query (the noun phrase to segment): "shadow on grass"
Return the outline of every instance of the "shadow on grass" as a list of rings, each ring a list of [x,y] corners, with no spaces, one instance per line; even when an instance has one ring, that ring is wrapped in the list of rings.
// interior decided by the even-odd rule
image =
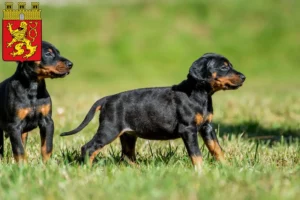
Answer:
[[[288,127],[284,128],[280,127],[280,128],[273,127],[267,128],[262,126],[259,122],[255,121],[248,121],[238,124],[225,124],[217,122],[214,123],[216,128],[218,128],[220,136],[224,136],[226,135],[230,136],[234,135],[237,136],[241,136],[241,134],[244,139],[256,140],[269,141],[273,142],[280,141],[283,139],[288,142],[292,142],[297,141],[300,139],[300,129],[298,128],[294,128]]]

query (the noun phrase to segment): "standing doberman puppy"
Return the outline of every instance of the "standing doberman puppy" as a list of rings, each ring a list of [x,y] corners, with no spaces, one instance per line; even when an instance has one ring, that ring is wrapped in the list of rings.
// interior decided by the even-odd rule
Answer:
[[[51,99],[46,87],[44,78],[61,78],[68,75],[73,65],[70,61],[65,58],[60,56],[60,53],[52,44],[42,41],[42,56],[41,61],[35,62],[31,61],[19,62],[16,71],[14,75],[0,83],[0,157],[3,157],[4,149],[4,131],[10,139],[15,160],[18,162],[26,160],[25,151],[24,149],[27,138],[27,133],[37,127],[40,129],[41,145],[41,150],[43,161],[47,161],[52,153],[54,126],[52,118],[52,108]]]
[[[122,148],[122,159],[126,158],[131,161],[135,161],[135,144],[138,137],[153,140],[167,140],[171,139],[182,138],[186,147],[193,164],[197,170],[201,169],[202,158],[197,139],[197,134],[200,130],[203,139],[210,152],[218,160],[224,160],[224,156],[211,123],[212,119],[213,111],[212,95],[219,90],[237,89],[245,80],[245,76],[232,68],[232,64],[224,56],[210,53],[204,55],[193,63],[190,69],[186,80],[177,85],[170,87],[166,87],[139,89],[125,92],[105,97],[95,102],[82,123],[75,130],[61,134],[61,136],[72,135],[82,130],[91,120],[96,111],[101,109],[100,122],[100,126],[92,140],[82,147],[82,156],[89,155],[91,163],[101,148],[110,143],[118,137],[120,137]]]

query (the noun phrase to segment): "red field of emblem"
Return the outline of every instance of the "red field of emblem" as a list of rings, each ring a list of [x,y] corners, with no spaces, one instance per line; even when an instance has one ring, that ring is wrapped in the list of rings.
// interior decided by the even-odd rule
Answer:
[[[4,61],[39,61],[41,58],[42,29],[42,20],[3,20],[2,23],[2,56]]]

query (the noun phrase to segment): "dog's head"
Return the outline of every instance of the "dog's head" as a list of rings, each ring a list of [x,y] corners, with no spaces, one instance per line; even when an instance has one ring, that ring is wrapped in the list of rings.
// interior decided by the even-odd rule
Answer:
[[[189,72],[188,77],[191,78],[200,83],[205,83],[210,85],[212,92],[217,92],[215,91],[222,90],[237,89],[242,85],[246,78],[243,74],[233,69],[232,65],[227,58],[224,57],[224,56],[212,53],[207,53],[194,62],[190,68]]]
[[[27,74],[28,74],[35,77],[40,80],[46,78],[60,78],[64,77],[69,74],[73,64],[71,61],[61,56],[59,50],[53,45],[48,42],[43,41],[42,44],[42,56],[40,61],[31,62],[33,61],[24,62],[22,65]]]

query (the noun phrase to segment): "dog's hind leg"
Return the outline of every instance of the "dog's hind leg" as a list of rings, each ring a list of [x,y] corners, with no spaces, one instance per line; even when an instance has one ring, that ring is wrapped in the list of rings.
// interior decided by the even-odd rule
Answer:
[[[0,129],[0,159],[4,157],[4,133],[2,129]]]
[[[130,164],[134,164],[135,160],[136,162],[135,151],[135,146],[137,138],[136,136],[128,134],[129,133],[125,133],[120,136],[120,140],[122,148],[122,153],[121,160],[125,160]]]
[[[94,159],[96,156],[104,146],[110,143],[125,132],[127,131],[126,129],[120,130],[119,131],[116,127],[115,129],[115,124],[103,122],[101,122],[101,127],[99,127],[97,132],[91,140],[81,148],[81,152],[82,158],[84,158],[89,155],[89,159],[90,165],[92,164]]]

